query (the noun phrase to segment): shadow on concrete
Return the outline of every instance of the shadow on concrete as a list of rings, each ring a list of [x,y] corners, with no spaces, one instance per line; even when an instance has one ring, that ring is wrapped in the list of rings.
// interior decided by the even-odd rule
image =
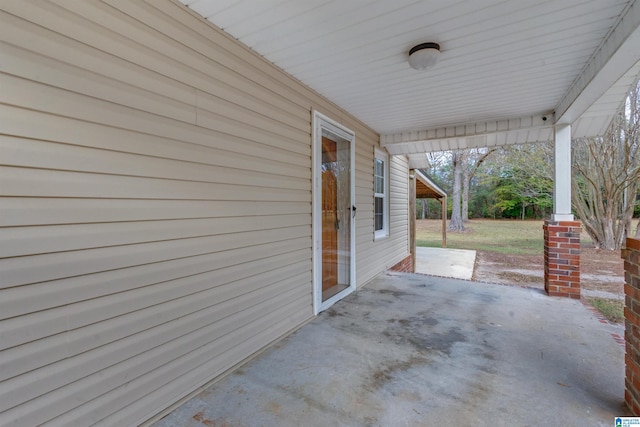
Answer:
[[[624,352],[611,336],[617,326],[600,323],[580,301],[548,297],[536,290],[401,273],[386,273],[342,301],[231,375],[210,387],[157,423],[156,427],[179,426],[493,426],[611,426],[615,416],[624,415]]]

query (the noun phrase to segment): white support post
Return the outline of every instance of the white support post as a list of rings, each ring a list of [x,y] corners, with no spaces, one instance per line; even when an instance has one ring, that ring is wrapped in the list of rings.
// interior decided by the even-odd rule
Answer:
[[[553,206],[554,211],[552,220],[556,221],[574,221],[571,208],[571,125],[556,125],[555,129],[554,160],[554,183]]]

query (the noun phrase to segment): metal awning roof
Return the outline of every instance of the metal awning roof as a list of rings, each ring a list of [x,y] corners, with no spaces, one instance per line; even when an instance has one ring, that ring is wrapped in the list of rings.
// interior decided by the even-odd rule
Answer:
[[[381,134],[381,142],[391,154],[407,154],[414,167],[421,167],[424,152],[545,140],[551,140],[553,125],[571,123],[575,136],[597,135],[603,133],[640,67],[640,0],[348,0],[179,0],[273,63],[355,116]],[[408,50],[421,42],[439,42],[442,51],[440,63],[430,70],[419,72],[408,67]]]

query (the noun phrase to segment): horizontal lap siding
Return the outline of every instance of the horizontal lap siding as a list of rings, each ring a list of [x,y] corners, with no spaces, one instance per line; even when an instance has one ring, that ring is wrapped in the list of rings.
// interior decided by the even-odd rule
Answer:
[[[382,239],[374,240],[373,221],[373,165],[374,151],[372,147],[368,147],[368,154],[363,153],[358,159],[362,165],[361,175],[369,180],[369,184],[357,182],[358,221],[357,226],[358,241],[357,264],[358,284],[364,284],[379,273],[391,267],[409,255],[408,238],[409,229],[408,204],[408,160],[402,156],[389,156],[389,164],[389,217],[389,236]],[[369,173],[365,174],[366,167],[370,168]]]
[[[0,232],[0,425],[136,425],[225,372],[312,317],[311,182],[311,110],[316,109],[356,131],[357,271],[359,286],[402,257],[404,188],[407,162],[394,159],[391,219],[392,238],[372,243],[373,147],[379,142],[376,133],[173,1],[132,2],[128,0],[66,2],[4,2],[0,20]]]

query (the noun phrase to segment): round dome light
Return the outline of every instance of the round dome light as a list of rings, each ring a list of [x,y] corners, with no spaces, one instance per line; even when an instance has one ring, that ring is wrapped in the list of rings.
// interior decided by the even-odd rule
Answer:
[[[409,53],[409,63],[412,68],[418,70],[425,70],[434,66],[438,61],[440,53],[440,45],[437,43],[430,42],[428,43],[424,43],[414,46]]]

